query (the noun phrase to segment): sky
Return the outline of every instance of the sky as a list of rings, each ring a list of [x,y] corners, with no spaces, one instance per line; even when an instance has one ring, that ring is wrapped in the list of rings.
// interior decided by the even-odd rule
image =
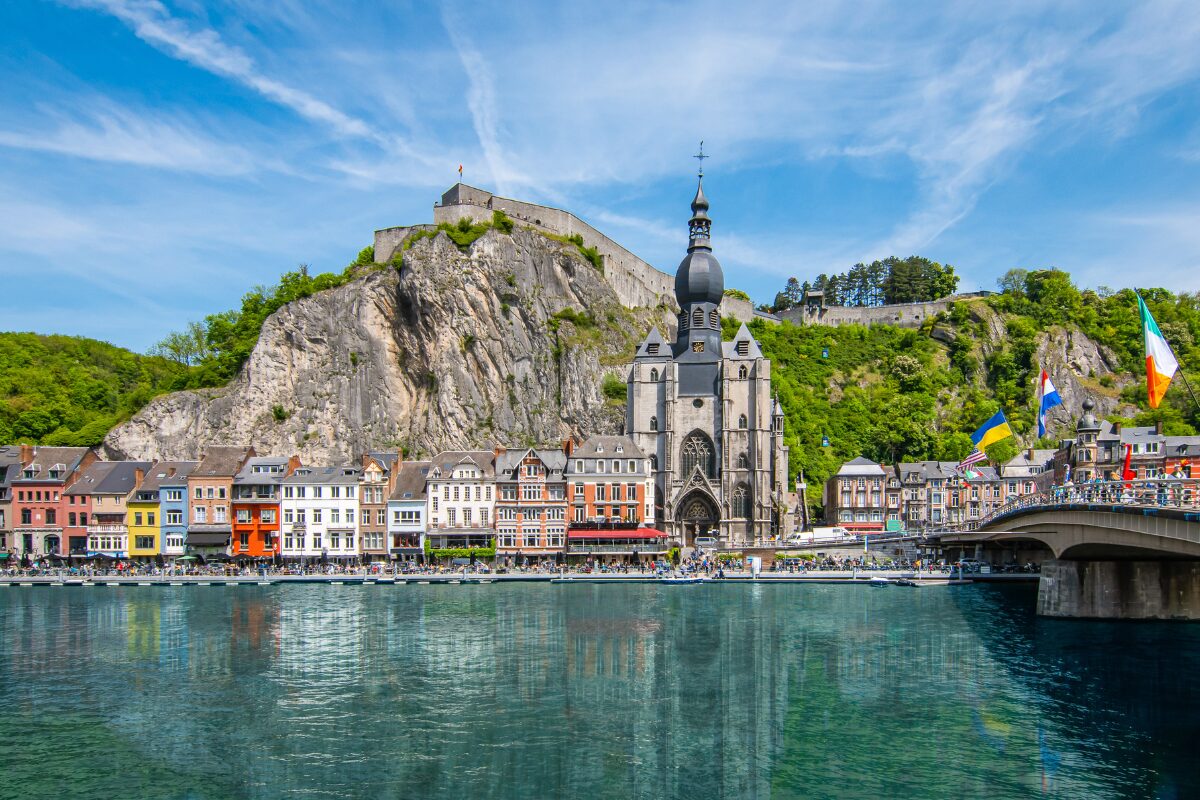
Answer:
[[[464,181],[500,194],[569,209],[665,272],[682,259],[701,139],[715,249],[730,286],[768,303],[791,275],[803,280],[877,258],[918,254],[956,267],[963,290],[990,289],[1010,267],[1066,269],[1082,287],[1152,286],[1200,291],[1200,5],[1194,2],[918,3],[898,2],[472,3],[143,0],[19,0],[0,7],[0,329],[88,335],[141,351],[192,320],[236,306],[244,292],[304,263],[313,271],[342,270],[379,228],[432,221],[432,206],[464,169]]]

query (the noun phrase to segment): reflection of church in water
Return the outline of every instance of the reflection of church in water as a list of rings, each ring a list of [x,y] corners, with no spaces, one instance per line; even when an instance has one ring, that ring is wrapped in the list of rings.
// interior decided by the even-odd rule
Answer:
[[[783,412],[770,390],[770,364],[744,323],[731,342],[722,342],[720,308],[724,293],[723,270],[711,251],[709,209],[701,178],[692,206],[689,249],[676,274],[675,291],[680,309],[676,342],[667,342],[656,328],[640,344],[629,376],[626,431],[655,464],[659,509],[656,516],[666,531],[690,546],[697,536],[716,535],[724,546],[740,546],[790,529],[786,498],[789,450],[783,443]]]

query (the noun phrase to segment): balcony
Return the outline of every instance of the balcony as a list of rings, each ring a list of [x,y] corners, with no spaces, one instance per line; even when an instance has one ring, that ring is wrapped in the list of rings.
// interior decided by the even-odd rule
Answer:
[[[123,524],[97,524],[87,526],[86,530],[87,534],[121,535],[125,535],[129,532],[127,526]]]
[[[642,546],[627,544],[591,544],[585,545],[572,542],[567,550],[567,555],[590,555],[599,554],[632,555],[635,551],[640,555],[648,555],[663,554],[667,552],[666,544],[649,544]]]

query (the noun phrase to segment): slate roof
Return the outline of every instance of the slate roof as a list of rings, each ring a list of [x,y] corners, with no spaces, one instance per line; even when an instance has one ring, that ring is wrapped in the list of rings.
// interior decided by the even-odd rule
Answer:
[[[670,360],[673,353],[669,345],[656,326],[651,328],[645,339],[640,343],[635,355],[635,359],[653,359]],[[651,352],[651,345],[657,345],[657,352]]]
[[[408,461],[400,464],[395,487],[389,499],[400,501],[423,501],[426,497],[426,483],[432,462],[428,461]]]
[[[329,485],[357,485],[362,473],[361,467],[355,466],[310,466],[306,465],[299,468],[290,476],[279,482],[286,484],[301,484],[310,485],[314,484]]]
[[[205,451],[201,460],[190,476],[195,478],[232,477],[236,475],[245,460],[254,455],[253,448],[236,446],[212,446]]]
[[[629,436],[597,435],[590,437],[572,451],[571,458],[611,458],[615,454],[623,458],[630,458],[643,459],[647,457]],[[622,448],[621,452],[617,453],[617,446]],[[597,450],[598,446],[601,450]]]
[[[64,494],[69,495],[128,495],[137,487],[137,473],[139,469],[144,472],[152,466],[150,462],[126,461],[96,461],[83,474]]]
[[[483,479],[495,478],[495,456],[493,451],[483,450],[474,451],[444,451],[436,455],[432,460],[431,474],[439,469],[443,479],[451,475],[454,467],[466,461],[472,461],[481,471]]]
[[[732,358],[755,359],[764,357],[761,349],[743,321],[732,341],[722,343],[723,357]],[[737,351],[737,344],[744,341],[747,345],[747,354],[739,355]]]
[[[85,447],[35,447],[33,457],[29,463],[21,465],[25,468],[36,464],[39,468],[39,472],[32,478],[28,479],[24,478],[22,472],[13,478],[13,483],[44,481],[51,480],[48,476],[49,471],[53,466],[61,464],[65,467],[60,480],[65,480],[71,476],[78,467],[81,461],[90,450]]]
[[[234,478],[234,483],[240,485],[267,485],[278,484],[284,479],[289,460],[288,458],[274,457],[252,457],[248,459]],[[254,472],[255,467],[276,467],[280,470],[276,472]]]
[[[181,485],[186,482],[187,475],[195,468],[198,462],[190,461],[160,461],[154,463],[146,472],[141,485],[137,487],[139,492],[157,492],[164,486],[174,486]],[[174,474],[169,473],[173,468]]]
[[[879,464],[868,459],[860,456],[843,464],[836,474],[838,476],[863,476],[880,477],[885,474],[883,467]]]
[[[521,450],[510,450],[500,454],[496,459],[495,467],[497,480],[514,480],[519,477],[516,473],[522,461],[532,452],[543,464],[547,470],[547,480],[562,480],[567,462],[567,455],[561,450],[529,448]]]

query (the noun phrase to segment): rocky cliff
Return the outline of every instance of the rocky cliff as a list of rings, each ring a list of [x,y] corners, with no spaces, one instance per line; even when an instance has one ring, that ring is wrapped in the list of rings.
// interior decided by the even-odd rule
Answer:
[[[491,230],[462,253],[444,234],[414,242],[404,255],[402,268],[378,267],[346,285],[286,305],[267,320],[257,345],[238,378],[222,389],[175,393],[158,398],[106,436],[104,448],[109,458],[193,459],[209,444],[252,444],[260,453],[297,454],[308,463],[348,461],[369,448],[405,447],[411,453],[429,454],[443,448],[556,442],[569,435],[619,431],[624,410],[601,394],[601,384],[607,372],[625,378],[621,362],[632,355],[634,341],[650,326],[652,312],[632,312],[622,307],[604,277],[575,250],[526,229],[507,235]]]

